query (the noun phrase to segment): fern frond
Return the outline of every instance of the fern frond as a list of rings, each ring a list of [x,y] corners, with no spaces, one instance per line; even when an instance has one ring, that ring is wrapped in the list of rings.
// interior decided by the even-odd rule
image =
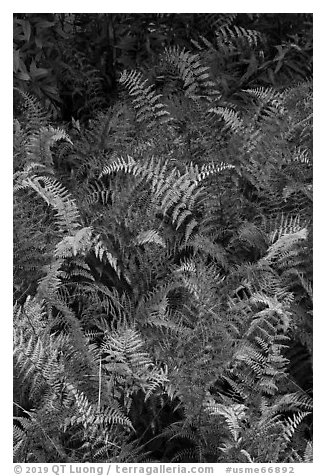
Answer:
[[[234,441],[237,442],[239,438],[241,430],[241,420],[246,417],[246,407],[241,404],[236,404],[229,406],[218,404],[213,403],[207,405],[205,409],[208,412],[212,415],[222,415],[225,419],[227,423],[230,432]]]
[[[93,249],[96,257],[101,261],[105,259],[114,270],[117,274],[118,277],[122,276],[121,275],[121,270],[118,264],[118,260],[117,259],[109,250],[105,244],[101,239],[100,235],[96,235],[93,240]]]
[[[18,369],[18,375],[22,375],[22,382],[30,381],[30,397],[38,399],[48,385],[53,385],[56,380],[61,373],[61,367],[58,362],[58,349],[54,340],[48,340],[46,349],[40,337],[35,338],[32,334],[27,342],[22,334],[15,335],[14,346],[14,356],[16,360],[16,365]]]
[[[285,441],[290,442],[297,428],[301,423],[306,416],[309,415],[309,412],[301,412],[296,413],[292,418],[288,418],[285,424],[284,431],[283,436],[284,434]]]
[[[240,133],[243,131],[244,127],[243,121],[240,116],[238,112],[230,109],[226,107],[220,107],[216,108],[212,108],[208,110],[208,112],[217,116],[218,117],[223,119],[227,128],[229,128],[235,133]]]
[[[38,294],[40,298],[46,297],[50,298],[55,298],[59,290],[62,285],[62,280],[64,273],[62,268],[64,261],[61,259],[57,259],[48,265],[44,266],[45,276],[40,279],[38,287]]]
[[[236,169],[232,164],[228,164],[223,162],[219,163],[211,162],[213,163],[203,164],[200,168],[192,163],[190,165],[186,170],[192,180],[197,184],[205,180],[213,175],[217,175],[221,172],[228,170]]]
[[[96,407],[89,402],[87,396],[81,392],[71,389],[74,395],[76,408],[77,408],[78,414],[65,421],[65,429],[66,427],[81,423],[86,431],[93,433],[97,426],[102,428],[111,424],[119,424],[125,427],[132,428],[132,425],[128,417],[123,414],[119,409],[109,407],[99,412]]]
[[[290,233],[283,234],[282,236],[278,238],[276,242],[274,243],[268,248],[267,253],[263,259],[265,261],[268,263],[272,263],[273,261],[277,261],[281,260],[282,256],[291,251],[296,244],[307,239],[308,234],[307,233],[307,228],[303,228],[298,231]]]
[[[306,463],[312,463],[313,461],[313,447],[312,442],[308,441],[305,448],[303,462]]]
[[[259,111],[259,114],[265,113],[266,114],[284,114],[285,112],[284,102],[284,98],[283,94],[279,92],[272,88],[259,87],[259,88],[245,90],[245,92],[256,98],[260,107],[264,109]]]
[[[22,125],[28,136],[40,130],[40,128],[48,126],[49,119],[48,115],[41,105],[38,99],[32,95],[18,88],[13,87],[15,92],[20,95],[23,101],[21,108],[22,115],[19,119],[19,121]]]
[[[160,102],[161,95],[156,93],[153,85],[148,85],[148,80],[143,78],[141,72],[132,71],[128,72],[125,70],[121,75],[119,81],[128,91],[132,98],[132,102],[137,114],[137,120],[144,123],[149,128],[156,124],[164,124],[170,122],[171,118],[169,113],[166,109],[166,106]]]
[[[116,160],[110,164],[104,167],[99,177],[100,178],[104,177],[102,176],[113,174],[111,173],[122,171],[126,173],[132,173],[135,168],[137,170],[136,162],[132,157],[128,155],[127,157],[127,161],[122,157],[117,158],[117,160]]]
[[[136,243],[141,245],[147,243],[154,243],[159,245],[165,248],[166,246],[165,242],[156,230],[147,230],[149,231],[145,231],[138,234],[135,240]]]
[[[86,254],[90,250],[92,243],[91,237],[92,237],[92,227],[85,227],[80,229],[76,232],[74,236],[66,236],[57,244],[54,256],[58,258],[66,258],[74,256],[77,256],[77,254]]]
[[[208,97],[214,93],[214,83],[210,78],[209,68],[201,64],[200,56],[196,54],[192,54],[184,49],[180,49],[177,45],[172,47],[165,48],[164,53],[162,57],[162,61],[171,66],[177,71],[184,85],[185,95],[192,99],[195,99],[200,96],[209,98]]]
[[[51,151],[51,147],[57,142],[61,140],[65,140],[72,145],[72,143],[68,135],[64,130],[59,128],[54,128],[50,126],[46,127],[43,127],[39,129],[32,135],[29,138],[28,144],[26,146],[27,157],[26,158],[28,164],[35,162],[42,164],[46,166],[53,166],[53,160]]]
[[[58,181],[50,177],[33,175],[27,178],[20,178],[20,183],[22,187],[31,188],[37,192],[47,204],[52,206],[56,210],[57,216],[57,223],[61,232],[67,231],[69,234],[73,235],[75,230],[80,226],[79,222],[80,216],[74,199],[70,198],[70,195],[66,188]]]
[[[218,28],[215,33],[218,47],[227,54],[235,49],[239,48],[239,45],[246,46],[252,48],[258,45],[258,43],[262,38],[261,34],[257,31],[243,28],[235,25],[230,27],[228,23]]]

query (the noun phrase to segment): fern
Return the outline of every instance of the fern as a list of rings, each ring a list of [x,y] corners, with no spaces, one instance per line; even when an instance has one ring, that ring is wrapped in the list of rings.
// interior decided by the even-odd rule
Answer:
[[[18,88],[14,88],[14,93],[18,94],[23,101],[19,108],[20,115],[19,116],[18,123],[22,125],[25,133],[27,137],[34,133],[38,133],[41,128],[47,126],[49,121],[49,115],[47,114],[37,98],[26,92]]]
[[[41,128],[29,138],[29,142],[26,147],[27,155],[26,159],[28,163],[35,162],[39,162],[46,166],[53,166],[53,159],[51,153],[51,148],[54,144],[60,140],[65,140],[72,144],[70,138],[64,130],[58,128],[56,129],[50,126]]]
[[[147,85],[148,81],[143,79],[140,72],[132,71],[130,72],[124,71],[120,77],[119,81],[128,91],[131,97],[133,97],[132,102],[137,114],[137,120],[146,124],[146,127],[150,128],[156,124],[163,124],[170,121],[170,117],[169,112],[165,109],[165,105],[159,102],[161,95],[155,93],[155,91],[152,85]]]
[[[235,111],[231,110],[227,108],[220,107],[218,108],[211,108],[208,112],[213,114],[223,119],[226,125],[226,127],[231,129],[234,133],[240,133],[243,129],[243,122],[241,118],[239,117],[239,113]]]
[[[228,25],[222,25],[216,32],[216,38],[218,47],[227,52],[231,52],[232,50],[237,48],[239,44],[243,44],[248,47],[252,47],[256,46],[261,39],[261,36],[258,31],[246,29],[242,27],[234,26],[232,27]]]
[[[172,47],[166,48],[162,57],[163,62],[175,69],[176,69],[182,81],[186,96],[192,99],[196,100],[196,98],[200,96],[209,99],[210,95],[214,94],[214,82],[210,79],[209,68],[201,63],[199,55],[192,54],[184,49],[183,50],[176,46]]]
[[[136,238],[136,243],[140,244],[141,245],[147,243],[155,243],[163,247],[165,247],[166,246],[163,239],[160,236],[155,230],[149,230],[139,234]]]
[[[26,188],[32,188],[46,203],[54,208],[57,214],[57,224],[61,232],[67,231],[69,233],[73,233],[79,226],[79,213],[74,200],[70,198],[69,193],[62,184],[51,177],[31,174],[29,169],[20,173],[16,180],[16,191]]]
[[[55,116],[48,114],[30,94],[15,90],[14,149],[14,300],[14,453],[16,462],[142,462],[153,461],[217,463],[289,463],[312,461],[312,165],[312,81],[304,80],[300,62],[310,49],[300,24],[296,40],[285,33],[295,17],[280,19],[279,45],[275,44],[273,18],[264,14],[153,14],[149,16],[56,14],[53,21],[68,26],[56,44],[60,61],[52,69],[60,72],[59,90],[65,102]],[[22,38],[15,49],[15,69],[33,56]],[[47,84],[48,77],[26,82],[26,90]],[[20,20],[32,24],[31,41],[39,40],[30,15]],[[110,37],[108,55],[101,54],[106,31]],[[17,50],[28,55],[18,65]],[[123,68],[115,87],[115,69]],[[94,43],[93,30],[102,32]]]

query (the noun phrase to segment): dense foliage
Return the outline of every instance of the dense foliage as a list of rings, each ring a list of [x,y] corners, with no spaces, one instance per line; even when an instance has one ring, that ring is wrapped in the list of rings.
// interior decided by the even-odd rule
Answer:
[[[312,20],[309,14],[18,14],[14,16],[14,455],[17,462],[312,462]]]

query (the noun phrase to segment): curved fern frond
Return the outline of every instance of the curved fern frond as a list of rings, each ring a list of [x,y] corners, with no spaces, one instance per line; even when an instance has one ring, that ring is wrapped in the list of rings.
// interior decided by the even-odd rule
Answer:
[[[22,123],[23,128],[26,132],[27,136],[36,132],[40,130],[40,128],[48,126],[49,119],[48,114],[45,112],[38,99],[30,94],[18,88],[13,87],[15,92],[20,95],[23,101],[19,111],[22,115],[18,118],[21,125]]]
[[[166,106],[160,102],[161,95],[156,93],[153,85],[148,85],[148,80],[143,78],[141,73],[134,70],[129,72],[125,70],[121,75],[119,81],[127,90],[132,99],[132,103],[136,111],[138,121],[145,123],[147,128],[153,127],[157,124],[164,124],[170,122],[171,118],[169,113],[166,109]]]
[[[92,227],[85,227],[80,229],[72,236],[66,236],[57,244],[55,252],[55,256],[58,258],[66,258],[74,256],[77,256],[77,254],[86,254],[90,250],[92,243],[91,239],[92,235]]]
[[[263,259],[268,263],[272,263],[274,261],[280,261],[282,258],[284,256],[291,251],[296,244],[307,239],[308,233],[306,228],[302,228],[298,231],[284,234],[278,238],[276,242],[274,243],[268,248],[267,253]]]
[[[241,420],[246,419],[246,412],[247,406],[240,404],[235,404],[228,406],[221,404],[211,403],[206,406],[205,410],[212,415],[220,415],[224,417],[227,423],[230,432],[234,441],[237,442],[240,436],[241,432]]]
[[[93,434],[97,431],[96,427],[104,428],[108,425],[113,424],[121,424],[123,427],[132,428],[131,420],[117,408],[109,407],[100,412],[99,409],[89,402],[87,396],[81,392],[76,391],[73,387],[69,387],[73,395],[74,395],[77,412],[74,416],[66,420],[65,425],[65,429],[73,425],[82,424],[85,430]]]
[[[292,418],[288,418],[285,424],[284,431],[284,437],[287,442],[290,442],[297,428],[301,423],[306,416],[309,415],[309,412],[301,412],[296,413]]]
[[[52,206],[55,210],[57,214],[57,224],[61,233],[66,231],[73,236],[75,230],[81,226],[79,222],[80,218],[79,212],[75,203],[75,200],[70,197],[70,194],[64,186],[59,182],[51,177],[31,175],[25,178],[24,176],[20,176],[17,181],[20,188],[31,188],[37,192],[47,204]]]
[[[226,107],[220,107],[216,108],[212,108],[207,111],[211,113],[224,120],[225,124],[226,127],[231,129],[234,133],[240,133],[243,131],[244,127],[243,121],[240,116],[239,113]]]
[[[98,235],[94,237],[93,242],[93,249],[96,257],[101,261],[105,259],[114,270],[119,278],[121,275],[121,270],[118,264],[118,260],[117,259],[109,250],[105,244],[101,239],[100,235]]]
[[[215,84],[210,77],[210,72],[209,67],[202,65],[199,54],[192,54],[184,49],[182,49],[178,46],[174,46],[166,48],[162,57],[162,61],[173,68],[177,71],[183,83],[185,95],[192,99],[196,99],[200,97],[209,99],[212,95],[214,96],[218,93],[215,90]]]
[[[135,240],[136,243],[141,245],[147,243],[154,243],[159,245],[163,247],[163,248],[167,247],[163,239],[156,230],[148,230],[138,234]]]
[[[57,142],[61,140],[65,140],[72,145],[72,143],[68,135],[64,130],[59,128],[54,128],[50,126],[46,127],[43,127],[39,129],[32,135],[29,138],[28,144],[26,146],[27,157],[26,158],[28,164],[32,162],[38,162],[46,166],[53,166],[53,160],[51,151],[51,147]]]
[[[243,28],[235,25],[231,26],[225,24],[218,28],[215,33],[218,47],[227,54],[231,53],[234,49],[238,49],[240,45],[245,46],[252,48],[258,45],[262,38],[261,34],[257,31]]]

